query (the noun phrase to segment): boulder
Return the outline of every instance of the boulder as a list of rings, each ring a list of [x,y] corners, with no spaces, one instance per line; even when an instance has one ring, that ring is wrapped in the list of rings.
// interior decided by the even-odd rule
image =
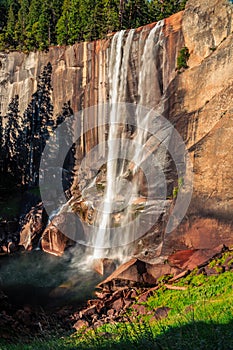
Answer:
[[[20,233],[20,238],[19,245],[24,247],[27,250],[31,250],[37,246],[41,237],[43,231],[46,225],[47,221],[47,215],[45,211],[42,203],[39,203],[38,205],[32,208],[26,216],[21,230]]]
[[[108,258],[100,258],[102,259],[97,259],[93,260],[93,264],[92,265],[94,271],[95,271],[101,275],[108,275],[112,273],[116,269],[116,265],[114,261]]]
[[[201,267],[204,263],[205,264],[216,255],[222,252],[225,246],[221,245],[213,249],[186,250],[182,251],[181,251],[169,256],[168,258],[168,262],[170,266],[173,266],[178,268],[182,270],[192,270],[197,267]]]
[[[73,325],[73,329],[74,327],[77,331],[84,328],[87,328],[89,324],[88,323],[87,321],[83,320],[79,320]]]
[[[64,252],[68,247],[72,246],[75,242],[70,239],[60,231],[57,227],[52,224],[50,224],[43,233],[41,240],[41,246],[42,250],[48,253],[58,256],[62,256]]]
[[[153,316],[153,319],[157,321],[167,317],[169,312],[172,309],[168,307],[160,307],[156,309]],[[152,320],[151,318],[150,321]]]

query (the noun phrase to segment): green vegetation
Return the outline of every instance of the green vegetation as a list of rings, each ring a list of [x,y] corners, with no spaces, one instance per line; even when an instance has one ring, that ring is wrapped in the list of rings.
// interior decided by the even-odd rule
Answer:
[[[66,336],[59,339],[42,340],[38,339],[29,344],[6,345],[2,342],[0,345],[1,350],[27,350],[31,349],[40,350],[54,349],[58,350],[62,349],[79,350],[97,350],[118,349],[169,350],[176,349],[183,350],[196,350],[200,349],[211,350],[217,349],[222,350],[233,349],[233,339],[232,335],[233,325],[233,275],[232,271],[228,271],[219,275],[207,276],[201,273],[197,274],[197,268],[188,276],[179,280],[175,285],[177,290],[168,290],[162,282],[166,283],[167,278],[161,278],[161,286],[144,304],[148,310],[147,315],[133,316],[130,310],[126,316],[124,323],[110,324],[85,332],[81,330],[70,336]],[[227,261],[232,262],[232,253],[227,252],[219,259],[214,260],[209,264],[209,268],[222,264]],[[163,318],[155,318],[157,308],[167,308],[168,312],[167,317]]]
[[[0,156],[0,192],[3,195],[16,190],[24,190],[38,185],[39,181],[39,171],[41,155],[48,139],[51,133],[67,118],[71,117],[73,112],[69,101],[64,104],[60,113],[53,118],[53,106],[51,96],[52,89],[51,82],[52,67],[50,63],[43,67],[37,82],[37,89],[33,95],[31,100],[23,114],[19,113],[19,96],[15,94],[8,106],[8,111],[5,116],[0,116],[0,147],[1,151]],[[72,128],[67,121],[64,137],[60,141],[59,148],[65,144],[69,145],[72,135]],[[64,169],[70,169],[71,160],[71,155],[74,150],[73,147],[64,162]],[[2,125],[5,118],[5,126]]]
[[[32,99],[22,116],[19,112],[19,96],[15,95],[12,99],[9,105],[7,114],[0,119],[5,118],[5,125],[4,127],[1,119],[0,132],[0,147],[1,151],[0,160],[0,177],[15,178],[15,184],[26,187],[30,185],[38,184],[40,156],[47,140],[51,129],[56,127],[52,118],[53,108],[51,101],[51,81],[52,67],[49,62],[43,69],[38,81],[37,91],[32,95]],[[6,188],[10,188],[8,185]]]
[[[188,66],[187,62],[190,56],[189,49],[187,47],[183,47],[179,52],[179,54],[177,58],[177,69],[179,72],[182,68],[187,69],[188,67]]]
[[[47,49],[50,45],[55,45],[72,44],[78,41],[89,40],[93,40],[104,37],[109,33],[122,29],[133,28],[160,20],[183,9],[187,0],[166,0],[162,1],[158,0],[49,0],[19,0],[15,1],[9,0],[0,0],[0,10],[1,14],[0,23],[0,50],[20,50],[29,51],[38,49],[41,50]]]
[[[175,199],[177,198],[179,191],[183,185],[184,180],[181,176],[179,179],[178,177],[178,185],[173,188],[172,198]]]

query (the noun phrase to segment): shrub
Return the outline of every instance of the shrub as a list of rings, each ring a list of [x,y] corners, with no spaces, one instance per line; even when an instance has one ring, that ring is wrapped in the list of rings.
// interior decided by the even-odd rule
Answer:
[[[189,49],[187,47],[183,47],[179,52],[177,59],[177,70],[180,71],[181,69],[182,68],[187,69],[188,67],[187,62],[190,56]]]

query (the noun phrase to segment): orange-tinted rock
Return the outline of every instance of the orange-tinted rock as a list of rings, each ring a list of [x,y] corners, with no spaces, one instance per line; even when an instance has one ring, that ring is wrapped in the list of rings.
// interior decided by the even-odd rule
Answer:
[[[194,249],[214,249],[220,245],[220,244],[224,244],[229,247],[233,244],[233,226],[230,222],[209,217],[209,218],[198,217],[191,215],[185,219],[176,230],[169,235],[169,238],[165,239],[163,249],[163,253],[165,254],[175,250],[184,250],[185,248]]]
[[[46,252],[57,256],[61,256],[67,248],[71,246],[75,243],[67,237],[61,232],[59,231],[57,227],[50,224],[46,229],[43,234],[41,240],[41,246],[42,250]]]
[[[101,275],[108,275],[112,273],[115,270],[116,266],[113,260],[105,258],[101,258],[103,259],[97,259],[93,260],[93,262],[92,266],[95,271]]]
[[[78,330],[88,327],[88,322],[84,320],[79,320],[74,324],[73,329],[74,327],[77,331]]]
[[[156,285],[157,279],[163,275],[174,273],[176,273],[178,270],[174,268],[167,264],[150,264],[136,258],[134,258],[121,265],[108,277],[104,281],[99,284],[99,287],[103,288],[104,287],[112,289],[112,290],[120,288],[121,284],[121,280],[125,284],[128,282],[134,285],[139,285],[143,284],[148,285]]]
[[[179,268],[183,270],[192,270],[197,267],[199,267],[204,264],[206,263],[216,255],[222,252],[224,248],[223,245],[221,245],[217,247],[212,249],[207,249],[188,251],[189,252],[187,255],[187,251],[184,251],[178,252],[168,258],[168,261],[170,265],[174,265]]]
[[[46,217],[42,203],[40,203],[35,207],[31,209],[24,219],[25,223],[22,228],[20,234],[20,238],[19,245],[24,247],[26,250],[30,250],[36,247],[37,246],[40,239],[46,223]]]

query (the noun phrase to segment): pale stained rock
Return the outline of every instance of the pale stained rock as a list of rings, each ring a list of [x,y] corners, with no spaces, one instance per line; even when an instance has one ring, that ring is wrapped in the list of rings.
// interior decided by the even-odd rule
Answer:
[[[201,63],[203,59],[209,56],[212,52],[215,49],[232,33],[232,23],[233,17],[232,4],[227,0],[209,0],[205,1],[197,0],[189,0],[186,5],[186,7],[182,21],[182,27],[186,46],[188,47],[191,54],[189,62],[190,67]]]

